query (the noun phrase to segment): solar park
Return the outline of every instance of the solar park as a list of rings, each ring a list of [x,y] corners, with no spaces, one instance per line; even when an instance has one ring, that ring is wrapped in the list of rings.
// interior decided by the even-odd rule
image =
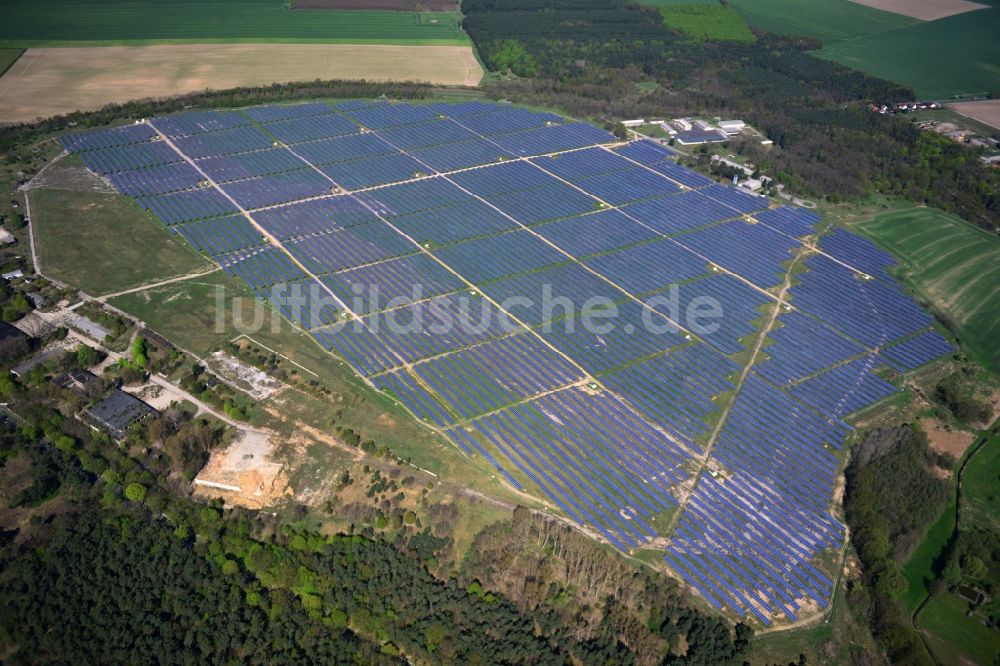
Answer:
[[[833,511],[833,496],[852,415],[897,393],[891,380],[953,351],[926,313],[890,278],[891,255],[843,229],[820,233],[819,216],[720,184],[679,165],[673,150],[647,140],[624,142],[588,124],[505,105],[479,102],[405,104],[371,99],[179,114],[63,136],[63,147],[272,305],[337,358],[471,457],[482,458],[510,485],[543,497],[571,520],[625,552],[656,546],[668,568],[718,610],[764,624],[795,621],[829,604],[834,568],[821,562],[844,544],[844,527]],[[520,296],[536,300],[545,286],[580,303],[593,296],[609,297],[618,308],[614,329],[604,333],[553,325],[563,314],[528,305],[511,308],[506,318],[478,328],[435,333],[436,319],[455,315],[456,295],[465,296],[474,311]],[[715,332],[695,333],[655,296],[667,293],[676,284],[682,308],[699,296],[713,297],[724,313]],[[386,320],[408,320],[421,307],[433,313],[414,331],[396,333]]]

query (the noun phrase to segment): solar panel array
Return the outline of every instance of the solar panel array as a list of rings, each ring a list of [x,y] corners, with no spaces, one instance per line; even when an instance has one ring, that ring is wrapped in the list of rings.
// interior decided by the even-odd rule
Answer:
[[[851,430],[842,419],[895,393],[885,368],[905,373],[954,350],[890,276],[891,257],[845,230],[820,235],[817,249],[802,242],[820,229],[816,214],[722,185],[678,164],[675,151],[652,141],[619,142],[604,130],[556,116],[489,102],[407,104],[374,99],[182,113],[131,125],[67,135],[62,145],[205,254],[416,416],[445,434],[466,454],[484,459],[509,484],[544,495],[572,519],[626,551],[666,535],[665,563],[716,607],[766,623],[797,619],[804,606],[824,606],[832,593],[832,574],[818,562],[843,541],[843,525],[830,513],[842,445]],[[782,289],[794,262],[795,279]]]

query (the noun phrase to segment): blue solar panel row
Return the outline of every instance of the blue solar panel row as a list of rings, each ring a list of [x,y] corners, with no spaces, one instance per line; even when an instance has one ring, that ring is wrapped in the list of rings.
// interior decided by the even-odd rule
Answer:
[[[305,330],[329,324],[337,320],[341,310],[339,305],[319,283],[312,279],[303,279],[288,283],[280,283],[271,287],[267,293],[267,301],[289,320]]]
[[[540,334],[557,348],[561,350],[590,373],[597,375],[678,346],[687,342],[679,330],[662,316],[632,300],[617,303],[609,302],[604,305],[587,308],[571,319],[562,320],[540,329]]]
[[[70,152],[77,153],[84,151],[148,142],[158,135],[153,128],[145,124],[135,124],[118,127],[90,130],[86,132],[63,135],[59,140],[63,147]]]
[[[788,389],[790,393],[803,402],[812,406],[820,413],[835,418],[841,418],[891,396],[897,391],[896,387],[872,373],[877,364],[876,355],[855,360],[827,371],[794,385]]]
[[[735,218],[739,215],[735,210],[697,191],[690,191],[679,194],[655,198],[625,206],[621,211],[661,234],[670,235],[724,220]]]
[[[217,258],[226,272],[241,278],[257,291],[263,290],[278,284],[295,281],[306,277],[305,273],[293,263],[285,253],[275,248],[270,246],[260,249],[239,251]]]
[[[759,330],[759,324],[754,322],[764,316],[761,307],[772,304],[774,299],[736,278],[726,274],[714,274],[708,277],[678,286],[676,308],[672,300],[654,305],[657,310],[674,320],[683,322],[694,333],[714,347],[726,354],[738,353],[746,348],[743,340]]]
[[[286,248],[311,272],[316,275],[343,270],[417,252],[418,248],[380,221],[376,221],[322,234],[309,236],[286,244]]]
[[[654,516],[677,505],[669,491],[687,476],[682,466],[689,454],[639,417],[610,393],[592,393],[579,389],[567,389],[546,396],[530,403],[515,406],[473,422],[485,442],[571,516],[582,524],[593,526],[618,548],[627,549],[646,542],[654,533],[648,522]],[[505,466],[472,436],[457,429],[451,432],[470,449],[474,447],[503,472]]]
[[[822,250],[835,258],[851,266],[868,274],[888,280],[892,279],[886,271],[887,267],[894,265],[895,261],[891,254],[881,249],[875,243],[842,229],[835,228],[821,238],[819,245]]]
[[[796,241],[763,225],[749,223],[742,220],[736,220],[722,224],[712,226],[676,237],[677,242],[725,269],[749,280],[759,287],[766,288],[781,283],[786,271],[786,265],[793,257],[793,251],[800,247]]]
[[[524,225],[528,226],[551,220],[571,217],[596,210],[601,205],[595,199],[563,183],[556,182],[552,184],[541,187],[510,192],[489,198],[489,202]]]
[[[733,388],[727,377],[738,370],[738,366],[704,344],[694,344],[602,376],[602,381],[643,413],[653,422],[674,433],[689,447],[695,447],[695,438],[707,431],[706,419],[719,408],[713,400],[720,394]]]
[[[473,297],[467,291],[440,296],[416,305],[409,305],[365,317],[363,321],[367,327],[406,362],[412,362],[464,348],[525,330],[515,322],[506,318],[481,297]]]
[[[561,178],[574,182],[578,180],[594,176],[615,172],[632,170],[636,167],[627,160],[606,149],[599,147],[594,147],[547,157],[534,158],[532,162],[545,170]]]
[[[935,331],[931,330],[920,334],[891,347],[884,349],[880,352],[881,359],[885,361],[894,369],[901,372],[910,371],[948,354],[952,353],[956,350],[945,338]]]
[[[427,147],[410,151],[412,156],[438,173],[448,172],[480,166],[494,164],[511,157],[510,153],[489,141],[477,138],[469,140]]]
[[[817,224],[821,218],[815,213],[805,208],[785,206],[754,213],[754,219],[777,230],[795,237],[803,237],[814,233]]]
[[[93,150],[81,153],[81,157],[88,168],[103,175],[155,166],[183,162],[183,158],[163,141],[143,143]]]
[[[793,622],[804,603],[814,602],[825,608],[832,593],[832,579],[814,565],[816,553],[838,546],[843,538],[843,526],[824,512],[807,511],[786,499],[764,481],[738,474],[725,480],[703,475],[682,516],[667,552],[666,562],[717,608],[728,608],[742,616],[752,615],[767,626],[778,614]]]
[[[271,122],[264,126],[268,132],[279,140],[287,144],[294,144],[321,139],[358,133],[359,128],[346,117],[339,115],[322,115],[318,116]]]
[[[287,203],[303,199],[325,195],[331,192],[332,185],[323,175],[308,167],[224,184],[220,187],[241,206],[246,209],[252,209]]]
[[[790,290],[792,304],[797,308],[817,316],[838,330],[870,347],[880,346],[928,327],[932,322],[932,318],[896,285],[879,280],[866,280],[857,273],[822,255],[808,257],[804,264],[810,270],[800,276],[800,282]]]
[[[582,375],[569,362],[543,344],[535,336],[528,334],[517,334],[438,357],[413,365],[414,372],[458,414],[467,418],[495,410],[533,395],[582,380]]]
[[[706,261],[670,240],[659,240],[587,259],[584,263],[635,296],[657,291],[698,276],[708,274],[709,270]]]
[[[198,161],[198,167],[213,181],[220,184],[288,171],[301,169],[304,165],[302,161],[283,149],[270,148],[258,151],[232,155],[223,155],[206,158]]]
[[[378,389],[397,398],[419,418],[439,426],[445,426],[455,423],[456,417],[448,412],[447,408],[431,393],[421,386],[417,380],[405,370],[397,370],[374,377],[373,382]]]
[[[217,132],[250,125],[251,121],[247,116],[235,111],[220,111],[208,110],[206,111],[192,111],[179,114],[151,119],[150,123],[158,130],[168,137],[176,138],[211,132]]]
[[[199,172],[186,163],[173,163],[108,174],[108,177],[118,190],[135,197],[171,193],[196,188],[203,179]]]
[[[469,195],[443,178],[431,178],[390,186],[358,194],[358,198],[377,211],[380,216],[389,217],[442,207],[470,199]]]
[[[769,332],[770,344],[763,349],[767,359],[761,358],[755,365],[755,371],[776,385],[783,386],[865,353],[864,347],[809,316],[800,312],[793,311],[780,314],[777,325]]]
[[[398,154],[397,150],[380,139],[373,132],[364,134],[357,134],[318,140],[294,146],[294,152],[302,158],[314,165],[321,166],[338,162],[342,162],[380,155],[393,154]]]
[[[173,226],[172,230],[183,237],[192,247],[213,257],[263,245],[267,242],[253,225],[241,215],[233,215],[215,219],[190,222]]]
[[[238,208],[224,196],[215,189],[203,188],[205,189],[189,190],[162,195],[142,197],[138,197],[137,201],[145,208],[151,211],[168,226],[194,220],[214,217],[238,212]]]
[[[321,166],[320,170],[339,186],[348,190],[356,190],[408,180],[424,175],[428,175],[426,167],[408,155],[398,154],[379,155],[350,161],[339,162]]]
[[[635,222],[617,210],[606,210],[546,223],[537,226],[532,230],[575,257],[580,258],[616,249],[657,238],[657,233]]]
[[[556,179],[546,174],[541,170],[524,161],[516,161],[488,168],[475,169],[448,176],[450,180],[462,188],[480,197],[489,198],[511,192],[535,188],[559,183]]]
[[[268,148],[273,145],[273,139],[255,127],[247,126],[207,133],[198,134],[174,139],[174,144],[178,150],[188,157],[193,159],[241,153]]]
[[[516,223],[488,205],[480,201],[472,199],[464,202],[428,211],[422,211],[408,215],[398,216],[392,219],[392,224],[419,243],[423,244],[428,243],[438,246],[446,245],[466,239],[496,234],[511,230],[517,227]]]
[[[573,184],[614,207],[638,201],[675,193],[679,191],[679,187],[671,181],[661,177],[640,167],[635,167],[630,170],[598,175],[576,180]]]
[[[583,304],[592,298],[621,298],[621,293],[598,276],[576,263],[561,263],[545,269],[515,275],[481,285],[482,291],[515,317],[531,327],[577,315]]]
[[[376,215],[355,198],[344,196],[333,196],[255,211],[252,217],[263,227],[280,240],[284,240],[326,232],[369,222],[377,219]]]
[[[281,120],[286,120],[333,113],[333,109],[322,102],[312,102],[289,105],[273,105],[245,108],[241,112],[256,123],[266,123]]]
[[[323,282],[345,301],[353,311],[360,314],[380,311],[388,307],[396,307],[433,296],[457,291],[465,286],[462,281],[432,258],[424,254],[418,254],[344,271],[322,278]]]
[[[438,258],[469,281],[478,284],[506,276],[543,267],[568,260],[566,256],[525,230],[517,230],[507,233],[458,243],[433,251]]]

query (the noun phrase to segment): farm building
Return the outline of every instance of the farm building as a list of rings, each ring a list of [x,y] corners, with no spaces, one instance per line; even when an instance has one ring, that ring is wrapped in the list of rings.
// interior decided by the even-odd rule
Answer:
[[[746,126],[745,122],[741,120],[722,120],[718,122],[718,127],[727,134],[732,135],[738,134],[744,130]]]
[[[86,410],[86,414],[100,427],[116,438],[123,438],[128,428],[133,424],[151,415],[158,414],[155,409],[141,400],[119,389],[113,389],[108,396],[93,406]]]
[[[715,143],[728,141],[729,137],[725,134],[717,130],[691,130],[677,133],[676,140],[682,145],[695,145],[707,143]]]

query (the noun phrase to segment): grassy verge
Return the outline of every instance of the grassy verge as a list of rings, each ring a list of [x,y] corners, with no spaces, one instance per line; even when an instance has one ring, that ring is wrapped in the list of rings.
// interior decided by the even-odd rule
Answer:
[[[110,293],[172,277],[209,269],[212,265],[135,204],[115,195],[52,189],[37,189],[30,192],[30,197],[36,247],[43,272],[94,295]]]

